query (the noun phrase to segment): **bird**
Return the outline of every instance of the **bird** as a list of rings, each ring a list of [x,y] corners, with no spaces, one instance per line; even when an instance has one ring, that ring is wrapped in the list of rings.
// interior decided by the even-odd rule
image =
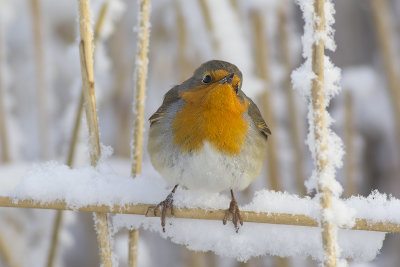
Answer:
[[[201,190],[209,192],[219,192],[230,190],[231,196],[230,206],[226,211],[223,220],[224,225],[231,219],[237,233],[243,222],[237,202],[234,196],[233,190],[243,190],[260,175],[266,152],[267,139],[271,135],[271,131],[264,120],[257,106],[242,90],[242,74],[238,67],[228,62],[220,60],[211,60],[204,63],[194,71],[192,76],[180,84],[175,86],[165,94],[162,104],[149,119],[150,125],[148,137],[148,150],[152,164],[168,184],[174,188],[164,201],[152,208],[156,217],[157,211],[161,210],[161,225],[165,233],[165,220],[167,209],[174,216],[173,196],[178,186],[191,190]]]

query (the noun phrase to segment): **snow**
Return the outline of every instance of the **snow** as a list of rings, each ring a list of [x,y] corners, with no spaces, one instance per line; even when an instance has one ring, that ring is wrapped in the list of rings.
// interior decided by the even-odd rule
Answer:
[[[123,215],[119,214],[112,217],[112,232],[115,234],[123,228],[131,229],[140,227],[156,232],[175,243],[184,245],[193,250],[204,251],[212,251],[219,255],[236,258],[238,260],[245,261],[252,257],[268,254],[284,257],[291,256],[311,256],[315,259],[321,259],[322,251],[320,228],[254,223],[245,222],[237,234],[231,224],[224,225],[219,221],[213,221],[167,218],[166,233],[162,233],[159,218],[150,218],[139,215]],[[143,174],[138,175],[136,179],[119,175],[103,157],[96,167],[84,167],[72,169],[65,165],[53,161],[34,165],[23,175],[21,181],[6,192],[2,190],[1,195],[12,197],[16,202],[20,199],[32,199],[43,203],[64,200],[71,206],[76,208],[88,205],[125,205],[134,203],[153,204],[160,202],[166,197],[171,189],[166,187],[165,182],[146,161],[143,167]],[[319,220],[320,215],[318,198],[300,197],[284,192],[259,190],[251,202],[240,207],[241,210],[295,214],[303,214]],[[400,223],[400,200],[374,191],[369,197],[353,196],[344,203],[353,210],[354,216],[375,222],[388,220],[395,223]],[[357,261],[368,261],[373,259],[380,250],[386,234],[378,232],[339,230],[339,244],[342,250],[341,258],[351,258]],[[191,191],[178,188],[173,201],[177,208],[183,207],[211,209],[228,209],[230,198],[225,194]],[[1,168],[0,176],[12,180],[17,179],[10,173]],[[12,169],[17,169],[20,165],[15,165]]]
[[[337,236],[337,227],[348,225],[353,225],[356,213],[341,200],[339,198],[343,191],[342,186],[335,180],[336,170],[342,167],[342,159],[344,152],[343,144],[341,140],[330,128],[333,120],[327,110],[330,101],[341,89],[340,84],[341,72],[339,68],[335,67],[328,56],[324,56],[324,82],[323,87],[324,103],[317,103],[311,94],[312,88],[312,81],[316,78],[316,74],[312,71],[312,47],[321,40],[323,41],[326,49],[333,51],[337,48],[333,37],[334,31],[332,26],[335,21],[334,17],[335,11],[333,3],[329,0],[324,3],[325,24],[325,29],[321,31],[316,30],[314,25],[319,23],[320,17],[315,13],[313,0],[298,1],[297,2],[303,12],[303,17],[305,22],[304,29],[304,34],[302,38],[303,50],[303,55],[305,62],[302,66],[293,72],[292,77],[293,88],[299,91],[305,97],[308,104],[308,117],[309,130],[306,142],[311,152],[315,167],[310,178],[305,182],[308,192],[317,191],[317,198],[323,197],[321,191],[325,189],[329,190],[332,195],[331,200],[333,208],[321,207],[322,220],[334,224],[331,233],[333,236],[336,248],[336,256],[341,265],[347,266],[346,261],[341,261],[347,251],[335,241],[335,236]],[[323,105],[323,111],[319,110],[314,110],[313,102]],[[317,120],[318,117],[324,117],[324,123]],[[325,255],[324,258],[328,257],[330,255]],[[319,139],[316,135],[320,135]]]

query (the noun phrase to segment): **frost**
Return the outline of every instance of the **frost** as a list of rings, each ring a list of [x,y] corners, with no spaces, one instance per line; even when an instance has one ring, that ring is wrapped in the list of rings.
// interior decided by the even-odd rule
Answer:
[[[314,24],[320,20],[315,13],[313,0],[297,1],[297,3],[303,12],[303,17],[305,22],[304,29],[304,35],[302,37],[304,64],[292,73],[292,78],[293,88],[298,91],[304,96],[308,104],[308,113],[307,117],[309,126],[308,134],[306,142],[310,150],[314,163],[315,168],[311,176],[305,183],[308,192],[316,191],[318,193],[316,198],[321,197],[321,188],[325,188],[332,193],[332,210],[325,209],[321,210],[324,220],[332,222],[335,227],[333,231],[339,226],[350,226],[354,224],[355,212],[353,209],[347,207],[339,198],[343,191],[342,186],[335,180],[336,170],[342,166],[342,158],[344,153],[343,144],[340,138],[330,129],[333,119],[327,111],[330,101],[341,90],[340,83],[341,73],[340,69],[334,66],[328,56],[324,56],[324,86],[323,84],[324,103],[316,103],[324,107],[324,111],[314,110],[313,101],[317,101],[317,99],[313,99],[311,93],[312,89],[312,80],[316,78],[316,74],[312,71],[312,46],[323,39],[326,48],[333,51],[337,48],[333,38],[334,32],[332,26],[335,21],[334,16],[335,12],[333,3],[329,0],[325,2],[324,8],[326,25],[324,31],[318,31],[314,29]],[[337,258],[344,257],[345,249],[337,244]],[[323,116],[325,119],[325,124],[315,124],[316,117]],[[340,264],[345,266],[345,260]],[[317,136],[325,137],[325,140]]]

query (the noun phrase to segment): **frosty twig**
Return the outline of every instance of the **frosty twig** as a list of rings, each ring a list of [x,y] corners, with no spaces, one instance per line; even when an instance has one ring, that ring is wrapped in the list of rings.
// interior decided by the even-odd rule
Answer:
[[[31,208],[43,209],[66,210],[90,212],[128,214],[145,215],[153,217],[153,212],[147,212],[150,207],[156,206],[156,204],[146,204],[108,205],[90,205],[77,207],[73,205],[69,206],[65,201],[57,201],[45,203],[30,200],[16,199],[8,197],[0,196],[0,207]],[[301,214],[273,213],[269,212],[241,211],[241,215],[244,222],[262,223],[317,227],[319,226],[317,219]],[[221,221],[225,215],[225,210],[209,210],[197,208],[176,208],[174,211],[174,217],[179,218]],[[400,224],[391,221],[373,222],[366,219],[356,218],[354,227],[349,228],[353,230],[376,231],[381,232],[400,233]],[[167,212],[167,217],[171,214]]]
[[[138,43],[135,74],[135,89],[136,93],[135,102],[135,111],[136,115],[133,133],[132,166],[132,177],[141,172],[142,158],[143,136],[144,114],[145,95],[147,74],[148,60],[147,56],[148,52],[149,36],[149,20],[150,4],[149,0],[144,0],[140,2],[140,17],[138,37]]]
[[[148,62],[148,54],[150,19],[150,0],[143,0],[139,2],[139,24],[136,60],[135,77],[135,89],[136,93],[135,102],[135,119],[133,131],[132,158],[131,175],[134,177],[141,172],[143,148],[143,137],[144,115],[145,96]],[[129,254],[128,265],[132,267],[137,266],[138,230],[132,230],[129,234]]]
[[[67,160],[67,165],[72,168],[76,146],[81,122],[83,108],[84,98],[84,94],[82,87],[79,102],[77,108],[72,135],[68,151]],[[53,267],[54,261],[58,240],[59,233],[61,226],[63,216],[62,211],[57,211],[54,222],[54,226],[52,236],[50,248],[47,260],[47,267]],[[107,12],[108,2],[104,2],[102,6],[100,13],[95,26],[94,35],[93,39],[94,49],[93,54],[95,54],[97,45],[99,38],[99,33],[104,23],[105,16]]]
[[[316,164],[318,179],[318,189],[321,195],[320,200],[323,216],[321,215],[322,237],[324,252],[324,258],[323,263],[325,267],[332,267],[336,266],[336,240],[335,225],[323,214],[332,209],[332,201],[331,197],[332,193],[329,187],[328,187],[322,183],[323,175],[328,163],[328,158],[326,157],[327,145],[327,130],[325,114],[324,76],[324,56],[325,43],[323,39],[319,39],[313,43],[312,50],[312,70],[316,76],[312,81],[311,95],[312,99],[314,129]],[[325,14],[324,10],[325,4],[325,0],[314,0],[314,7],[315,14],[314,23],[314,32],[323,32],[325,29]]]
[[[82,78],[82,82],[84,90],[86,116],[89,132],[89,142],[90,150],[89,150],[92,166],[96,166],[101,154],[98,127],[96,108],[93,63],[92,28],[90,17],[90,9],[89,0],[81,0],[79,3],[79,18],[81,41],[79,46],[80,52]],[[112,266],[111,257],[110,239],[109,236],[107,215],[102,213],[96,213],[94,217],[97,234],[102,267],[103,266],[107,267]]]

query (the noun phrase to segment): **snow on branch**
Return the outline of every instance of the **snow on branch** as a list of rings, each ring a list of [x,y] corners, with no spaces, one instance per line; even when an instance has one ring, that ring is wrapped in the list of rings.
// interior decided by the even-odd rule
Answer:
[[[318,198],[302,198],[286,193],[264,190],[258,191],[250,204],[241,207],[243,219],[248,220],[237,234],[232,225],[222,225],[221,219],[229,202],[228,196],[222,194],[182,190],[178,190],[175,195],[176,217],[208,220],[192,220],[177,218],[167,218],[166,234],[162,233],[159,218],[151,218],[135,215],[117,214],[112,219],[113,233],[122,228],[135,229],[140,227],[158,232],[165,238],[170,238],[172,242],[185,245],[191,250],[212,251],[220,255],[232,257],[245,261],[251,257],[269,254],[283,257],[311,255],[315,259],[322,259],[322,247],[319,228],[311,227],[251,223],[255,222],[264,222],[297,225],[301,223],[306,226],[317,226],[320,215]],[[20,183],[0,196],[0,206],[19,206],[58,209],[69,209],[100,212],[145,214],[148,207],[162,200],[168,192],[164,180],[148,165],[144,165],[143,174],[138,175],[136,179],[118,175],[107,162],[100,161],[97,167],[87,167],[72,169],[67,166],[52,162],[34,166],[25,174]],[[400,200],[374,192],[368,198],[352,197],[344,202],[353,210],[354,217],[359,218],[354,225],[347,225],[348,228],[370,230],[376,230],[387,225],[394,231],[399,232],[400,216]],[[385,234],[377,232],[339,230],[339,244],[343,250],[342,257],[365,261],[372,260],[380,250]]]

